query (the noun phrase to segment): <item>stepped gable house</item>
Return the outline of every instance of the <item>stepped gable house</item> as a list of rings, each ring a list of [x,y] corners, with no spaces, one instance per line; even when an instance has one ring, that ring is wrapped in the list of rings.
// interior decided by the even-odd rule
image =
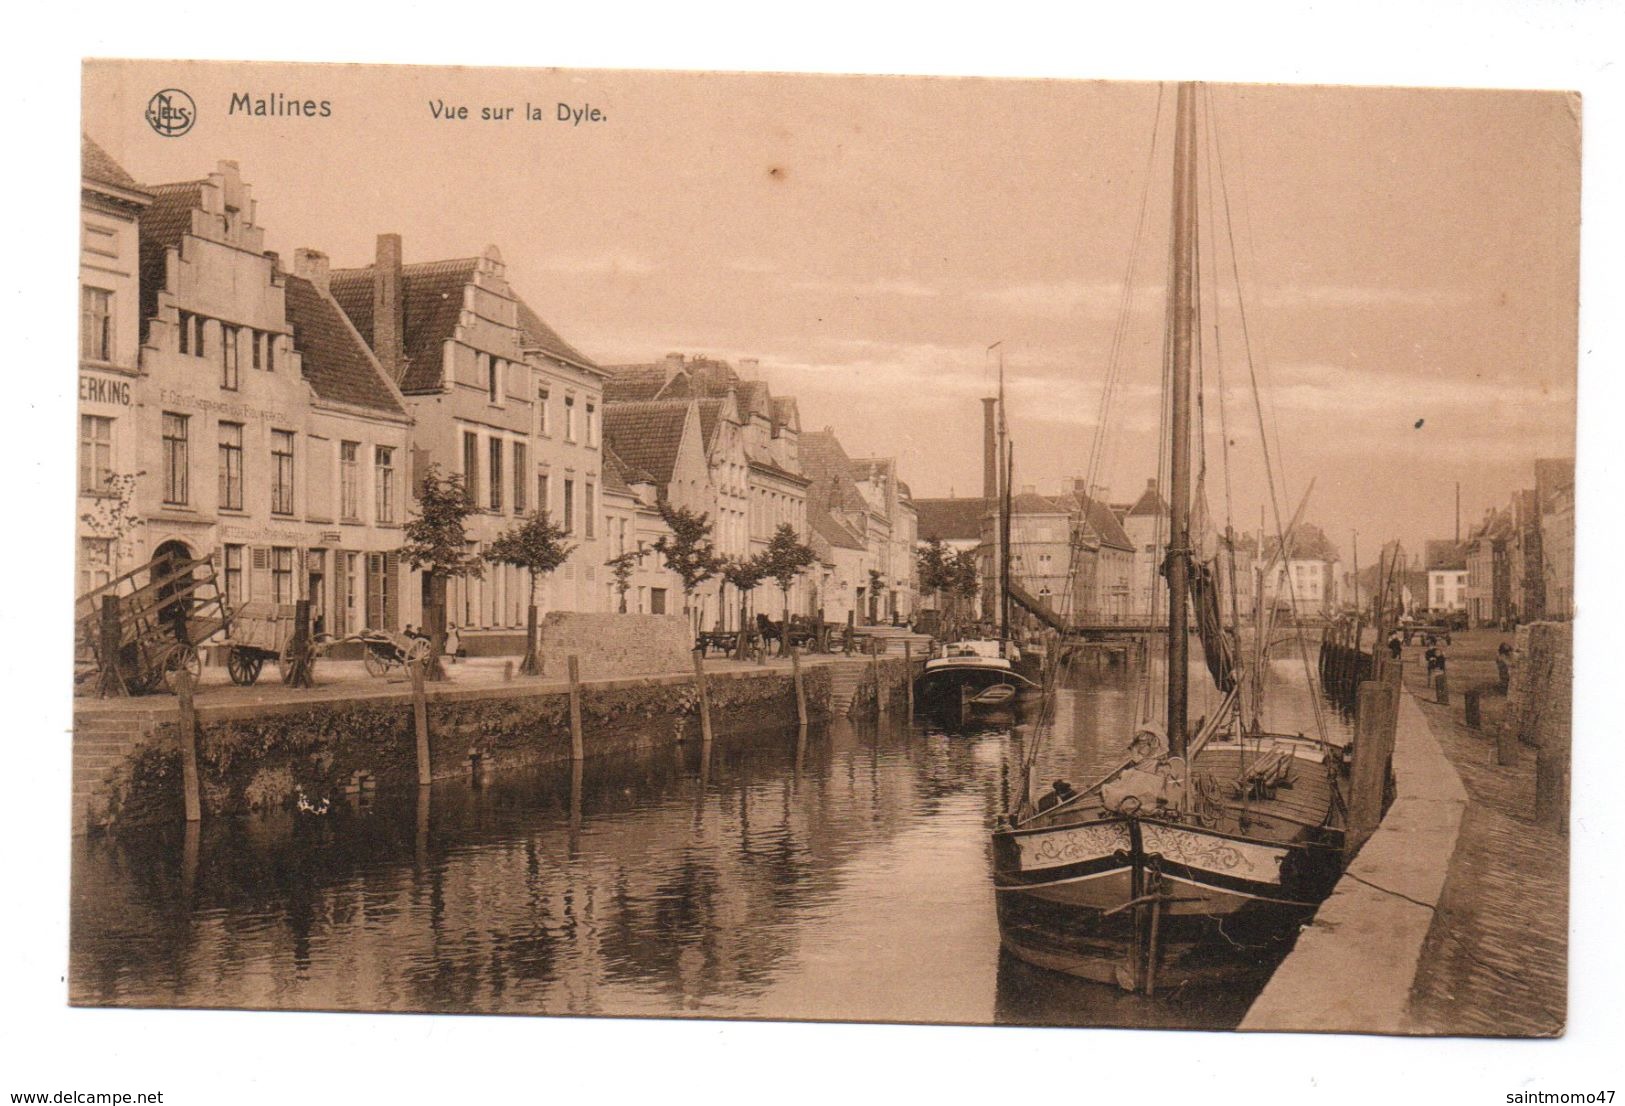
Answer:
[[[544,510],[567,528],[578,547],[566,564],[546,578],[537,595],[542,609],[593,610],[605,608],[601,495],[602,370],[545,324],[509,286],[500,252],[492,245],[476,257],[405,263],[400,235],[380,234],[373,265],[330,272],[331,292],[398,387],[414,420],[411,474],[414,488],[429,464],[462,475],[479,511],[466,523],[471,540],[481,549],[533,511]],[[484,579],[453,580],[447,594],[447,620],[461,628],[469,648],[476,652],[509,650],[521,644],[529,586],[524,571],[508,566],[487,566]],[[415,586],[419,603],[427,598],[427,582],[420,576]]]
[[[222,161],[206,179],[153,186],[153,203],[141,220],[142,332],[140,402],[136,409],[139,467],[148,473],[136,485],[143,555],[216,555],[229,601],[287,603],[308,597],[320,630],[351,630],[365,624],[394,628],[413,614],[403,603],[402,575],[396,555],[404,513],[402,467],[406,458],[410,417],[397,388],[331,298],[316,263],[302,276],[284,273],[278,258],[265,251],[251,192],[233,161]]]

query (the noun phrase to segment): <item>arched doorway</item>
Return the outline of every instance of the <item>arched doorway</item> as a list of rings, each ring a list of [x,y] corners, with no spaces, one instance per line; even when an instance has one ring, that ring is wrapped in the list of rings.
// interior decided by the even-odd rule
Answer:
[[[163,581],[156,591],[158,621],[162,624],[174,627],[178,639],[186,640],[185,621],[190,615],[192,603],[190,596],[194,584],[190,568],[176,576],[177,569],[195,559],[193,552],[184,541],[173,539],[160,544],[155,550],[149,569],[149,581]]]

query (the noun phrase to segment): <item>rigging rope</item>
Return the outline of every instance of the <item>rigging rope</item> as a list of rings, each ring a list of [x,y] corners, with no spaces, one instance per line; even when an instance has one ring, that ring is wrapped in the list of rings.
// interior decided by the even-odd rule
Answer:
[[[1215,121],[1211,123],[1214,142],[1213,167],[1217,172],[1224,207],[1226,236],[1229,244],[1231,265],[1254,405],[1263,453],[1266,479],[1276,527],[1276,534],[1283,562],[1288,554],[1287,536],[1282,526],[1280,501],[1269,446],[1269,440],[1242,286],[1222,143]],[[1306,678],[1311,686],[1310,700],[1313,708],[1318,733],[1322,741],[1327,740],[1327,731],[1319,698],[1313,692],[1313,677],[1308,656],[1308,648],[1303,640],[1296,593],[1291,572],[1284,573],[1289,600],[1298,632],[1300,651]],[[1203,86],[1210,122],[1213,115],[1211,87]],[[1260,653],[1267,645],[1266,627],[1261,624],[1258,628]],[[1281,456],[1277,422],[1275,458]]]

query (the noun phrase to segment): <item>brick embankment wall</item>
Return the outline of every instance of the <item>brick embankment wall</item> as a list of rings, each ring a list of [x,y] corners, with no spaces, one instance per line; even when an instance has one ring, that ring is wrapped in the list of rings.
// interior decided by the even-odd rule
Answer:
[[[1569,744],[1572,700],[1572,623],[1544,622],[1519,627],[1516,633],[1515,656],[1507,698],[1506,722],[1514,728],[1520,740],[1538,748]]]
[[[565,678],[568,654],[578,654],[582,679],[611,678],[652,673],[675,673],[689,670],[694,639],[685,616],[596,613],[550,612],[543,618],[538,631],[538,651],[542,661],[544,675],[555,680]]]
[[[271,704],[197,706],[197,751],[204,816],[234,815],[291,805],[301,791],[312,798],[332,796],[369,781],[376,787],[417,786],[414,718],[410,693],[391,691],[347,698]],[[111,710],[88,703],[77,715],[74,737],[74,831],[117,829],[179,820],[184,816],[178,719],[172,699],[147,710]],[[568,688],[551,680],[475,688],[430,687],[427,704],[432,773],[437,780],[469,774],[476,756],[482,771],[570,759]],[[587,755],[644,750],[700,738],[698,695],[691,674],[588,681],[582,687],[583,744]],[[715,733],[775,732],[796,722],[796,702],[791,672],[777,668],[710,671],[707,683]],[[831,694],[831,666],[807,662],[802,670],[809,712],[814,720],[827,716]],[[880,668],[890,710],[902,710],[907,696],[902,658],[882,659]],[[870,675],[867,691],[872,710],[875,684]]]

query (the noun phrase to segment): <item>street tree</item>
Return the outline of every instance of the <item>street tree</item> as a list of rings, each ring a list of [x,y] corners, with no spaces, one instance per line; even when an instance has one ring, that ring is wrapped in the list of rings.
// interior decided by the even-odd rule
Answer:
[[[133,536],[142,520],[135,508],[134,491],[138,479],[146,474],[144,470],[136,473],[107,474],[99,489],[101,493],[88,511],[80,516],[93,535],[105,542],[105,554],[109,578],[120,576],[123,562],[130,554]]]
[[[948,590],[953,603],[955,621],[960,622],[963,606],[974,603],[979,591],[979,574],[977,558],[974,550],[964,549],[955,554],[952,561],[952,575]]]
[[[425,627],[430,637],[430,653],[425,676],[433,681],[446,678],[440,660],[445,645],[446,627],[445,617],[447,581],[453,578],[483,578],[483,560],[470,549],[464,522],[478,510],[469,496],[463,474],[442,472],[437,464],[428,465],[417,488],[417,509],[403,529],[405,541],[398,552],[410,565],[424,574],[429,593],[424,608]]]
[[[735,588],[740,598],[740,613],[739,626],[741,631],[736,649],[736,657],[744,658],[748,635],[748,602],[750,593],[760,584],[765,574],[765,565],[762,556],[746,558],[722,557],[720,573],[727,584]]]
[[[640,541],[635,549],[630,549],[606,561],[605,565],[610,568],[619,601],[619,613],[628,613],[626,596],[630,588],[630,581],[633,573],[650,551]]]
[[[693,610],[692,597],[695,590],[718,571],[718,559],[714,544],[711,539],[712,527],[708,514],[674,506],[662,498],[659,502],[660,513],[670,532],[655,541],[654,549],[662,555],[666,567],[678,576],[683,588],[685,615]]]
[[[564,564],[577,546],[566,542],[567,530],[553,523],[545,510],[538,510],[500,535],[491,543],[484,556],[489,563],[510,565],[527,571],[529,583],[527,626],[527,648],[519,670],[522,675],[541,675],[541,667],[537,651],[537,630],[538,612],[536,592],[539,579]]]
[[[800,541],[793,527],[787,523],[780,523],[761,557],[763,575],[774,580],[781,590],[784,617],[781,641],[781,655],[787,651],[789,644],[789,592],[796,579],[814,563],[815,556],[811,548]]]
[[[945,593],[952,585],[954,577],[953,560],[954,554],[940,537],[930,537],[926,543],[915,551],[918,578],[921,587],[928,590],[932,595],[939,618],[946,620],[948,614]]]

